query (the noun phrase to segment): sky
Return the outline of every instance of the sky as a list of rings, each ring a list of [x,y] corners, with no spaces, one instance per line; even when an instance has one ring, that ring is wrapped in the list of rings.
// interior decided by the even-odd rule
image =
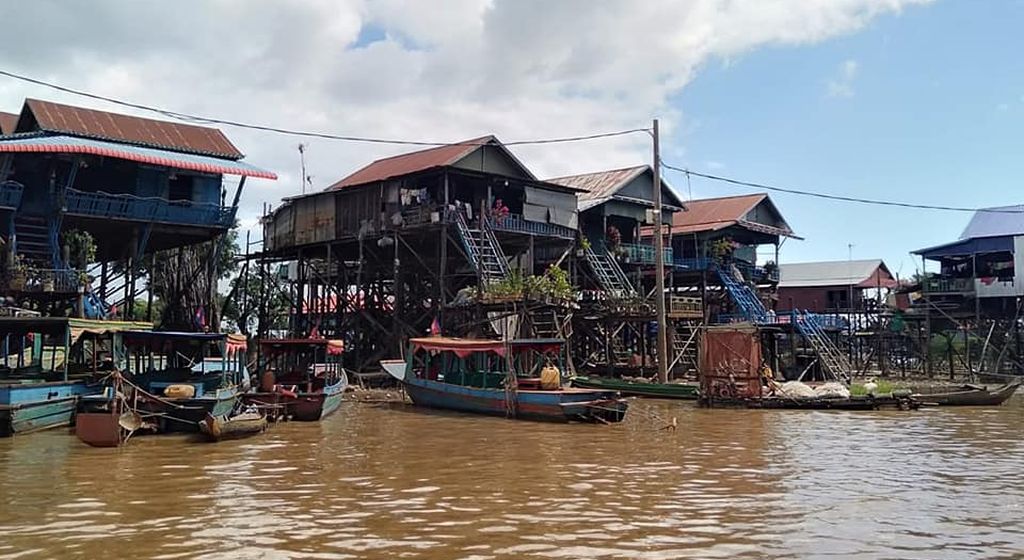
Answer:
[[[661,119],[663,160],[674,165],[743,180],[840,195],[942,205],[977,207],[1023,203],[1018,180],[1024,170],[1020,141],[1024,113],[1023,2],[947,0],[645,0],[443,0],[424,2],[389,0],[213,0],[188,2],[36,0],[3,3],[0,20],[7,22],[0,68],[95,93],[181,112],[266,125],[338,134],[434,141],[456,141],[492,133],[507,141],[568,136],[649,126],[652,118]],[[787,240],[780,253],[782,262],[883,258],[894,272],[907,277],[921,264],[909,251],[955,239],[971,216],[963,213],[913,210],[832,202],[784,194],[771,196],[801,240]],[[249,181],[239,213],[244,226],[252,226],[264,205],[301,192],[298,145],[303,142],[312,188],[321,189],[373,159],[409,150],[403,147],[308,139],[223,127],[251,163],[278,173],[279,181]],[[581,143],[514,147],[516,154],[541,178],[649,163],[651,147],[646,135],[633,135]],[[0,77],[0,110],[18,112],[25,96],[151,116]],[[755,191],[668,172],[666,177],[684,198],[740,194]]]

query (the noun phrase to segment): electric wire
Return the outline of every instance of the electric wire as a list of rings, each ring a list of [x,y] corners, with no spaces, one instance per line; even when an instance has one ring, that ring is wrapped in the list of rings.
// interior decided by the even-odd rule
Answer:
[[[669,164],[662,161],[661,164],[664,168],[684,174],[688,177],[692,175],[710,180],[746,187],[784,193],[845,202],[916,209],[950,211],[978,213],[976,212],[989,213],[1024,214],[1024,210],[1020,209],[998,208],[978,208],[951,206],[922,204],[844,196],[805,190],[780,187],[757,182],[745,181],[722,176],[699,172]]]
[[[487,141],[444,142],[357,136],[291,129],[201,116],[164,109],[80,90],[0,69],[0,75],[70,94],[157,114],[177,120],[207,124],[213,124],[294,136],[363,143],[436,147],[445,146],[483,146]],[[660,161],[661,165],[667,169],[685,174],[687,181],[693,176],[734,185],[771,191],[843,202],[926,210],[1018,214],[1024,214],[1024,210],[1001,208],[978,208],[912,203],[845,196],[805,190],[780,187],[757,182],[746,181],[695,171]],[[586,141],[641,133],[652,135],[651,128],[634,128],[622,130],[582,135],[503,142],[504,146],[554,144]]]
[[[486,141],[452,142],[424,141],[344,135],[312,131],[307,131],[207,117],[169,110],[84,91],[0,69],[0,75],[74,95],[161,115],[172,119],[196,123],[211,124],[303,137],[363,143],[436,147],[445,146],[478,146],[486,144]],[[649,128],[634,128],[629,129],[581,135],[502,142],[504,146],[554,144],[586,141],[642,133],[650,134]]]

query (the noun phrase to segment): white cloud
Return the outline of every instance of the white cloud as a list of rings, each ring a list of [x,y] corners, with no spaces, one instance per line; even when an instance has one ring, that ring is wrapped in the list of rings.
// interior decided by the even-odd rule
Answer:
[[[829,97],[837,97],[846,98],[851,97],[855,94],[854,87],[854,82],[857,76],[859,68],[859,64],[856,60],[848,59],[840,64],[835,76],[827,82],[827,93]]]
[[[0,54],[0,67],[106,95],[197,114],[290,128],[369,136],[452,141],[492,132],[504,139],[551,137],[643,126],[659,115],[667,138],[689,126],[679,108],[667,103],[708,61],[732,59],[761,46],[810,44],[859,30],[874,18],[929,0],[762,0],[758,2],[649,0],[644,2],[572,0],[448,0],[441,2],[406,2],[398,0],[208,0],[204,2],[35,0],[0,5],[0,20],[9,22]],[[309,140],[225,127],[225,131],[254,164],[279,172],[279,182],[250,181],[243,203],[243,218],[250,219],[263,204],[299,192],[297,143],[307,143],[307,167],[319,189],[372,159],[406,150],[402,147]],[[648,138],[639,135],[588,143],[515,148],[518,155],[541,176],[587,171],[648,160]],[[124,109],[0,79],[0,110],[17,110],[25,95],[113,110]],[[380,31],[381,40],[355,46],[366,26]],[[665,153],[678,154],[685,148],[668,145]],[[856,62],[850,62],[849,81],[856,75]]]

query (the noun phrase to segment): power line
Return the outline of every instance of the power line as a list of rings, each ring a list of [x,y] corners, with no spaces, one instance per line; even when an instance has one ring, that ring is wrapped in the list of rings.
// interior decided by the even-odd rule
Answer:
[[[80,90],[0,69],[0,75],[78,96],[84,97],[157,114],[177,120],[206,124],[214,124],[267,132],[303,137],[376,144],[406,145],[435,147],[442,146],[480,146],[486,142],[448,142],[422,141],[343,135],[291,129],[206,117],[173,111],[156,107],[127,101]],[[584,135],[502,142],[504,146],[552,144],[578,142],[641,133],[651,133],[647,127],[630,129]]]
[[[975,208],[920,204],[853,197],[780,187],[759,183],[739,180],[721,176],[698,172],[661,162],[662,167],[682,173],[689,177],[690,175],[735,185],[778,192],[845,202],[852,202],[864,204],[931,210],[938,210],[977,213],[975,212],[1016,214],[1024,214],[1024,210],[1017,210],[993,208]]]

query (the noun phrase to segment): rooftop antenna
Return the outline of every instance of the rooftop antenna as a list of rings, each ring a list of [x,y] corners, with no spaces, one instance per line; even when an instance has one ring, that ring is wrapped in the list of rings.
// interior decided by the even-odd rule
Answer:
[[[309,177],[307,176],[304,157],[304,153],[307,146],[308,145],[300,143],[297,148],[300,155],[301,174],[300,179],[302,184],[301,187],[301,193],[305,195],[306,185],[309,180]]]

